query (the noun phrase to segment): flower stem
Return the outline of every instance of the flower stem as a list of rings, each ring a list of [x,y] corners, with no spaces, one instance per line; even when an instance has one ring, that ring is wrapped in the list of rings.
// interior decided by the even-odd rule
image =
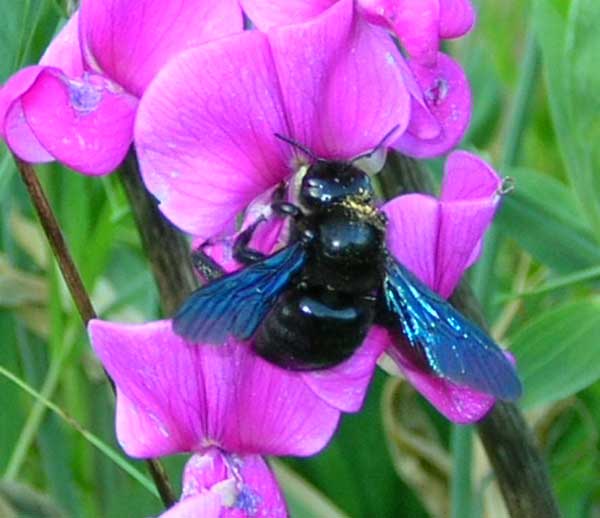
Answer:
[[[472,450],[473,440],[472,427],[468,426],[453,425],[451,433],[451,448],[453,460],[451,484],[451,518],[470,518],[472,515],[472,482],[471,478],[472,458]]]
[[[75,265],[63,236],[59,225],[33,167],[28,163],[21,160],[15,156],[15,162],[37,213],[41,224],[55,256],[62,274],[84,324],[97,316],[78,270]],[[148,459],[146,463],[163,502],[167,508],[174,504],[176,498],[164,468],[157,460]],[[113,381],[108,378],[110,382],[114,389]]]

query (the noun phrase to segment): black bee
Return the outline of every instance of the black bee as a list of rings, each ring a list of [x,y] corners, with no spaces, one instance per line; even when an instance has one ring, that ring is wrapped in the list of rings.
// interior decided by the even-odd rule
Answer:
[[[234,258],[247,266],[210,282],[193,293],[174,316],[173,327],[176,333],[191,342],[223,344],[230,335],[239,340],[249,340],[258,355],[283,368],[293,370],[324,369],[343,362],[361,345],[371,325],[378,322],[401,334],[416,359],[438,376],[506,400],[519,398],[521,385],[514,368],[497,344],[483,331],[425,285],[394,258],[385,247],[386,217],[375,205],[373,190],[369,176],[351,163],[317,160],[310,165],[301,181],[297,205],[278,199],[272,203],[274,213],[292,218],[289,245],[272,255],[265,256],[247,247],[253,232],[260,220],[241,233],[234,246]]]

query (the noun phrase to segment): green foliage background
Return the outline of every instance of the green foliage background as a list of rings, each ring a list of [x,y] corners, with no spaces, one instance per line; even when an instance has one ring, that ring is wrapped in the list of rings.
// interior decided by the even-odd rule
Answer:
[[[447,47],[466,67],[474,93],[474,119],[463,146],[488,157],[503,174],[516,178],[516,192],[506,198],[481,259],[469,276],[496,334],[515,354],[527,389],[521,404],[537,433],[548,462],[564,516],[576,518],[600,514],[599,460],[600,400],[600,298],[598,294],[600,268],[600,4],[597,0],[478,1],[478,27],[466,38]],[[82,325],[51,257],[9,153],[0,147],[0,368],[0,516],[142,517],[161,513],[160,502],[147,486],[123,470],[131,466],[146,477],[142,463],[126,459],[115,442],[113,428],[113,398],[100,367],[92,356]],[[450,515],[456,517],[503,516],[489,471],[469,429],[449,426],[399,381],[379,372],[362,413],[347,416],[334,440],[322,454],[310,459],[287,459],[276,464],[294,516],[411,517]],[[95,304],[102,318],[140,322],[160,317],[158,298],[125,196],[116,175],[93,180],[52,164],[37,168]],[[0,0],[0,82],[25,64],[35,63],[72,6],[61,0]],[[48,409],[43,401],[50,400],[117,454],[117,462],[65,419]],[[179,483],[184,457],[166,460],[171,479]],[[33,397],[6,376],[6,370],[40,394]],[[441,161],[427,164],[439,179]]]

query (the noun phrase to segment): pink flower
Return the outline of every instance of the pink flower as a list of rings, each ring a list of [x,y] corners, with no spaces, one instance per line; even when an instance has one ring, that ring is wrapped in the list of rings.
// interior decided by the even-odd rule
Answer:
[[[390,140],[397,140],[399,148],[410,148],[418,155],[422,146],[439,151],[446,148],[453,131],[443,132],[399,52],[385,30],[368,23],[356,13],[352,0],[341,0],[317,18],[305,23],[275,29],[266,35],[257,31],[249,31],[183,52],[169,63],[154,80],[143,97],[136,121],[135,139],[143,177],[148,189],[159,199],[162,212],[183,230],[205,239],[223,230],[258,195],[292,174],[296,152],[290,145],[277,139],[275,133],[297,140],[322,158],[346,160],[373,149],[391,129],[397,128]],[[447,130],[456,122],[457,133],[470,111],[470,101],[463,88],[466,83],[453,62],[443,56],[439,66],[448,68],[451,79],[438,80],[427,70],[423,70],[424,85],[433,80],[437,87],[425,91],[430,104],[448,119]]]
[[[92,319],[88,328],[93,348],[116,385],[117,396],[116,423],[117,437],[125,452],[134,457],[152,457],[185,452],[196,453],[186,468],[182,501],[164,516],[170,517],[197,516],[247,516],[235,512],[251,508],[265,516],[284,516],[285,508],[273,477],[260,455],[312,455],[324,447],[336,429],[342,411],[357,411],[360,407],[382,348],[379,343],[365,344],[351,359],[335,368],[317,374],[289,372],[272,365],[257,356],[244,344],[232,342],[225,346],[191,345],[172,333],[171,321],[160,321],[141,325],[121,324]],[[212,514],[202,514],[198,509],[213,509]],[[220,515],[214,509],[228,511]]]
[[[466,269],[476,261],[480,252],[483,235],[491,222],[500,199],[502,181],[488,164],[468,152],[456,151],[446,161],[444,178],[439,199],[424,194],[411,194],[398,197],[386,203],[381,209],[388,215],[387,247],[396,258],[430,288],[446,299],[451,295]],[[412,385],[450,420],[459,423],[470,423],[481,419],[494,404],[493,397],[433,375],[414,362],[407,345],[390,336],[384,329],[380,329],[381,334],[377,337]]]
[[[187,48],[243,29],[242,14],[235,0],[178,0],[167,2],[160,0],[82,0],[80,11],[72,17],[51,44],[38,65],[25,68],[12,76],[0,91],[0,134],[15,153],[23,159],[32,162],[46,162],[56,159],[81,172],[94,175],[110,172],[121,162],[132,142],[134,119],[140,96],[159,69],[175,54]]]
[[[462,68],[448,56],[439,52],[439,38],[455,38],[468,32],[474,23],[475,15],[470,0],[358,0],[358,16],[375,25],[391,30],[400,41],[411,58],[408,63],[410,68],[405,77],[411,97],[412,110],[408,129],[404,136],[389,144],[406,154],[419,158],[438,156],[448,151],[458,144],[470,122],[471,106],[470,88]],[[259,29],[264,30],[279,26],[312,20],[336,4],[341,0],[290,0],[283,2],[276,0],[241,0],[242,7]]]
[[[264,459],[258,455],[249,455],[241,456],[224,453],[215,448],[202,455],[195,454],[188,462],[184,471],[181,501],[161,515],[160,518],[251,518],[257,516],[264,516],[274,518],[284,518],[288,516],[285,504],[274,476]]]
[[[371,22],[389,29],[394,33],[412,58],[424,65],[433,65],[436,61],[440,38],[455,38],[466,34],[474,24],[475,14],[470,0],[357,0],[361,14]],[[255,25],[263,31],[272,27],[302,22],[314,18],[340,0],[241,0],[242,6]]]
[[[296,149],[275,137],[280,134],[298,141],[322,158],[346,160],[373,149],[390,130],[396,129],[394,135],[402,135],[408,126],[412,102],[407,87],[405,62],[384,29],[369,24],[356,14],[352,0],[341,0],[317,18],[306,23],[275,29],[267,35],[257,31],[250,31],[186,51],[171,61],[152,82],[142,100],[136,121],[135,137],[143,178],[150,191],[158,198],[163,213],[183,230],[201,238],[208,238],[228,227],[252,199],[293,174]]]

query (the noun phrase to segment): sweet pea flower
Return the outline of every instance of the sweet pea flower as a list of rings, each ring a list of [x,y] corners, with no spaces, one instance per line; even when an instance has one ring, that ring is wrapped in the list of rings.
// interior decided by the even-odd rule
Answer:
[[[288,516],[285,504],[274,476],[264,459],[257,455],[238,456],[224,453],[215,448],[202,455],[194,455],[186,465],[183,478],[183,488],[181,500],[165,513],[161,514],[159,518],[251,518],[257,516],[284,518]]]
[[[475,13],[470,0],[358,0],[359,12],[371,22],[391,30],[400,41],[410,56],[422,65],[433,65],[438,57],[439,39],[456,38],[467,33],[475,22]],[[276,26],[302,22],[317,16],[340,0],[240,0],[242,7],[252,21],[259,29],[264,30]]]
[[[381,350],[378,342],[366,344],[350,359],[332,369],[315,374],[285,371],[256,356],[247,345],[233,341],[224,346],[189,344],[173,333],[171,323],[167,320],[138,325],[91,320],[88,329],[93,349],[116,386],[116,433],[119,442],[129,456],[145,458],[187,452],[194,453],[184,472],[183,494],[180,502],[162,516],[170,518],[197,517],[241,518],[248,516],[286,516],[285,505],[273,476],[261,455],[312,455],[324,447],[336,429],[342,411],[357,411],[361,405]]]
[[[297,141],[321,158],[346,160],[374,149],[395,128],[388,140],[405,134],[411,114],[411,86],[406,80],[406,64],[386,31],[365,21],[358,13],[352,0],[341,0],[319,16],[305,23],[276,28],[267,34],[256,31],[250,31],[185,51],[170,62],[152,82],[141,101],[135,127],[135,139],[142,175],[147,187],[159,199],[161,211],[176,225],[190,234],[206,239],[230,227],[237,214],[259,195],[293,174],[297,152],[293,146],[277,138],[277,134]]]
[[[10,78],[0,91],[0,133],[14,153],[24,160],[32,162],[60,161],[74,169],[90,175],[104,174],[113,170],[123,159],[132,142],[134,121],[139,99],[150,81],[168,60],[183,49],[243,30],[242,14],[236,0],[176,0],[167,2],[160,0],[83,0],[80,7],[52,42],[38,65],[27,67]]]
[[[471,102],[470,89],[464,72],[458,63],[439,51],[439,38],[453,38],[461,36],[470,30],[476,18],[470,0],[358,0],[357,5],[357,15],[370,23],[390,30],[400,41],[410,57],[405,78],[411,97],[411,112],[410,123],[406,132],[390,145],[405,154],[418,158],[428,158],[444,154],[457,145],[467,128],[471,114]],[[306,21],[320,15],[341,0],[241,0],[242,7],[258,28],[267,30],[273,27]]]
[[[386,238],[389,251],[406,267],[431,289],[446,299],[450,297],[464,273],[478,258],[484,234],[492,220],[504,189],[502,181],[488,164],[474,155],[463,151],[456,151],[448,157],[439,199],[423,194],[411,194],[400,196],[381,206],[389,219]],[[411,384],[439,411],[453,422],[464,424],[478,421],[490,410],[495,401],[493,397],[434,375],[415,362],[408,345],[381,327],[377,338]]]

